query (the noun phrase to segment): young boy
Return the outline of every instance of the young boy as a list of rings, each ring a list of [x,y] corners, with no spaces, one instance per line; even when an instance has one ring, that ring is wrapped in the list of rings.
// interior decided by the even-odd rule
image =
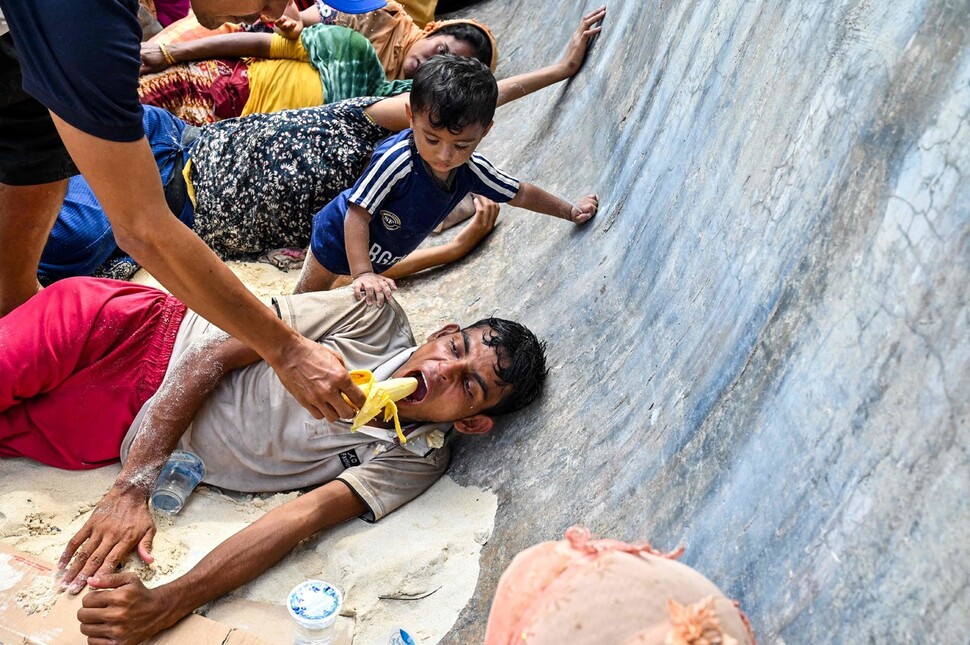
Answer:
[[[343,192],[314,216],[311,249],[295,291],[299,292],[328,290],[340,275],[352,275],[355,298],[382,306],[396,288],[393,280],[380,275],[415,249],[469,192],[581,224],[595,215],[599,203],[595,195],[587,195],[575,206],[529,183],[521,182],[499,170],[474,151],[491,127],[498,94],[497,84],[489,69],[477,60],[442,54],[427,61],[415,75],[407,113],[411,127],[379,144],[366,171],[353,187]]]

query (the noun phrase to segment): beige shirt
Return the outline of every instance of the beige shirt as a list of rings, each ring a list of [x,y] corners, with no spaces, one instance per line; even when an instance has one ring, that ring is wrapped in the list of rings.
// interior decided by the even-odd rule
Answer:
[[[370,426],[351,434],[349,422],[316,420],[288,393],[266,362],[259,362],[229,374],[212,393],[176,447],[199,454],[207,468],[205,483],[242,492],[273,492],[313,487],[335,479],[343,480],[369,507],[368,519],[378,519],[425,491],[445,471],[451,454],[447,445],[435,450],[429,449],[425,436],[434,429],[451,433],[451,425],[433,424],[411,425],[405,431],[409,442],[399,445],[394,431]],[[333,291],[278,297],[273,302],[284,322],[343,356],[349,369],[370,369],[380,381],[389,377],[414,352],[414,340],[407,318],[395,300],[378,309],[356,301],[348,288]],[[181,324],[165,378],[166,385],[177,375],[176,362],[194,340],[221,331],[190,310]],[[121,455],[124,461],[152,400],[148,401],[134,420],[124,440]]]

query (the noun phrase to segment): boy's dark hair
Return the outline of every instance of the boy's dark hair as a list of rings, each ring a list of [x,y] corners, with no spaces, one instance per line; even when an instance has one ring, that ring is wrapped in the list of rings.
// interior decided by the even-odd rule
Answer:
[[[465,328],[466,332],[482,331],[482,341],[484,345],[495,348],[498,358],[497,376],[506,384],[511,386],[511,390],[494,406],[479,413],[494,416],[510,413],[525,407],[535,400],[541,392],[547,373],[545,354],[545,343],[539,340],[531,330],[517,322],[491,317],[479,321]]]
[[[468,124],[479,123],[485,128],[492,122],[498,97],[498,90],[495,78],[486,66],[476,59],[460,57],[450,54],[441,54],[428,59],[418,70],[414,77],[410,97],[411,111],[416,114],[425,114],[434,129],[447,128],[452,134],[459,134]]]
[[[468,44],[475,52],[474,57],[483,63],[488,67],[491,67],[493,52],[491,43],[488,37],[483,30],[469,23],[455,23],[443,27],[431,33],[428,37],[440,35],[449,35],[460,41]]]

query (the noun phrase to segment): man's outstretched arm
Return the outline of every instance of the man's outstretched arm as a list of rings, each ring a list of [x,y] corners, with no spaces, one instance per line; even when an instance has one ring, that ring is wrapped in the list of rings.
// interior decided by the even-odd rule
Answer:
[[[287,390],[316,418],[324,417],[332,421],[353,416],[354,410],[341,396],[342,392],[355,405],[362,405],[366,397],[353,383],[337,355],[320,345],[304,338],[287,326],[247,290],[239,280],[199,238],[172,215],[165,201],[158,170],[145,138],[132,142],[113,142],[88,135],[54,116],[58,131],[65,145],[101,204],[112,225],[118,245],[149,270],[169,291],[202,316],[255,350],[274,370]]]
[[[257,521],[220,544],[191,570],[176,580],[153,589],[147,589],[133,573],[99,575],[87,581],[94,590],[85,595],[77,615],[81,625],[81,632],[88,637],[90,643],[111,642],[120,645],[139,643],[175,623],[196,608],[252,580],[284,557],[302,540],[320,530],[337,525],[366,511],[364,503],[342,481],[332,481],[269,512]]]
[[[71,593],[78,593],[91,575],[113,573],[136,545],[142,561],[153,562],[150,552],[155,526],[147,506],[147,501],[162,467],[205,401],[226,374],[258,360],[258,355],[238,340],[223,335],[200,339],[190,346],[178,361],[150,404],[125,464],[112,487],[99,503],[83,527],[69,542],[58,565],[66,570],[62,578]]]

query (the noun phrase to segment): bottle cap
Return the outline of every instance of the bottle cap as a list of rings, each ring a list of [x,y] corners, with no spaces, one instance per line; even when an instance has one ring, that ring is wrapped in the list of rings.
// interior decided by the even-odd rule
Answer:
[[[308,580],[296,586],[290,593],[287,605],[289,613],[296,622],[307,629],[324,629],[330,626],[335,622],[342,604],[342,595],[337,589],[328,583],[320,580]]]

